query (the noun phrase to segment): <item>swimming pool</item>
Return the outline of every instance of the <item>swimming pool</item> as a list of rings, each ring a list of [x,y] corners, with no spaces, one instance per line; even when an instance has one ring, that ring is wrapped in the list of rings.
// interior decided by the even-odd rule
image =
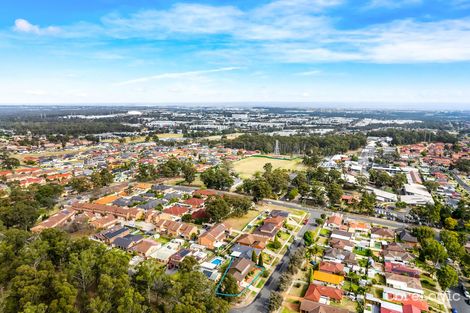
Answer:
[[[213,265],[219,266],[221,263],[222,265],[223,259],[221,258],[217,257],[213,259],[210,263],[215,264]]]

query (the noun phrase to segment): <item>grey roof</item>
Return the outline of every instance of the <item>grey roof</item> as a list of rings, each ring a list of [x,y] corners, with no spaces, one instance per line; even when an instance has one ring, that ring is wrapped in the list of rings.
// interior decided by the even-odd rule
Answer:
[[[232,252],[239,252],[240,254],[239,258],[246,258],[251,259],[252,257],[252,253],[253,249],[259,256],[260,250],[261,249],[258,249],[251,247],[238,244],[235,244],[231,249]]]

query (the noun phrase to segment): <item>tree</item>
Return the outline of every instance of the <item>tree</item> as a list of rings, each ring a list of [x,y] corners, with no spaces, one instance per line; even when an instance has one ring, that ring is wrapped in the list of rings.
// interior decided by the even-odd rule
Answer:
[[[268,310],[269,312],[273,312],[279,309],[282,303],[283,299],[282,295],[278,292],[273,291],[270,295],[268,305]]]
[[[450,257],[454,260],[460,260],[465,254],[465,249],[460,238],[458,233],[452,231],[444,230],[440,232],[440,237]]]
[[[434,239],[425,239],[422,245],[423,247],[422,251],[424,255],[425,259],[431,260],[434,264],[441,263],[446,260],[447,256],[447,254],[446,250],[439,242]]]
[[[457,220],[452,218],[453,217],[447,217],[444,221],[444,227],[447,229],[451,230],[455,229],[455,228],[458,224]]]
[[[359,207],[362,212],[365,212],[369,214],[372,214],[376,204],[376,198],[375,194],[366,192],[365,191],[362,195],[360,202],[358,204]]]
[[[230,206],[229,205],[225,200],[223,197],[217,197],[219,196],[215,197],[212,197],[207,200],[205,205],[206,209],[206,212],[209,216],[211,220],[215,222],[219,222],[226,218],[231,212]]]
[[[263,267],[264,267],[263,254],[261,251],[258,258],[258,266]]]
[[[91,190],[93,187],[92,182],[86,177],[75,177],[70,180],[69,185],[72,189],[79,193],[85,192]]]
[[[343,194],[343,191],[340,185],[336,183],[331,183],[333,184],[328,185],[327,190],[327,194],[331,204],[333,205],[338,204]]]
[[[293,200],[297,197],[299,193],[298,189],[294,188],[292,189],[291,189],[287,195],[287,199],[289,200]]]
[[[435,233],[433,229],[427,226],[417,226],[419,227],[414,227],[411,232],[420,242],[422,242],[427,239],[430,239],[435,238]]]
[[[179,266],[179,271],[183,273],[188,272],[194,271],[198,265],[199,264],[197,260],[192,256],[188,256],[183,259]]]
[[[443,290],[445,291],[452,287],[454,287],[458,285],[458,275],[457,273],[451,266],[447,265],[443,265],[437,272],[437,278],[440,285]]]
[[[272,248],[276,250],[278,250],[282,245],[277,237],[277,235],[274,240],[271,244]]]
[[[220,292],[224,294],[226,294],[235,295],[239,293],[239,289],[238,284],[236,280],[231,274],[227,274],[224,279],[220,287]],[[231,299],[233,298],[228,298]]]
[[[227,169],[223,167],[218,166],[214,167],[208,169],[201,174],[201,180],[203,181],[207,188],[211,188],[221,190],[227,190],[233,185],[234,181]]]
[[[251,257],[253,262],[256,263],[257,263],[258,259],[258,257],[255,250],[252,250],[252,255]]]
[[[308,246],[312,245],[314,241],[314,235],[313,231],[306,231],[304,234],[303,238],[305,242],[305,245]]]
[[[189,184],[190,184],[195,180],[196,176],[196,172],[197,172],[195,167],[192,163],[188,162],[185,162],[182,167],[182,170],[185,181]]]

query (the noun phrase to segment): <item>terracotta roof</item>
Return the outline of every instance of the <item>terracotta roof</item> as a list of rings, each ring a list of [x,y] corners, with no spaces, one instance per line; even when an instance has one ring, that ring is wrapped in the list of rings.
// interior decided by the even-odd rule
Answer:
[[[195,208],[197,207],[201,207],[204,204],[205,200],[198,198],[192,198],[185,200],[184,203],[190,205]]]
[[[169,214],[177,216],[181,216],[187,213],[190,210],[186,207],[184,207],[176,205],[169,208],[163,210],[163,212]]]
[[[343,295],[342,290],[340,289],[324,286],[314,284],[310,284],[304,296],[304,299],[310,300],[312,301],[319,302],[321,297],[325,297],[336,300],[341,300]]]

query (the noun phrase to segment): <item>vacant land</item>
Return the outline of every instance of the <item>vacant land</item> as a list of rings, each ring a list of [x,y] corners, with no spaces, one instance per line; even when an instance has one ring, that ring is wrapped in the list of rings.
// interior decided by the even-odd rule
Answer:
[[[233,228],[233,229],[241,231],[245,226],[257,216],[261,213],[257,210],[249,210],[248,213],[241,217],[233,217],[228,219],[223,222],[229,225]]]
[[[272,163],[273,169],[280,168],[290,170],[299,170],[303,168],[302,161],[300,158],[282,160],[284,159],[278,159],[266,157],[250,157],[237,161],[233,163],[233,169],[239,174],[241,178],[249,178],[253,176],[257,172],[263,172],[263,166],[268,163]]]
[[[200,139],[211,140],[220,140],[222,137],[222,135],[214,135],[212,136],[203,137]],[[225,135],[227,139],[234,139],[238,137],[244,133],[231,133],[233,134],[229,134]]]

